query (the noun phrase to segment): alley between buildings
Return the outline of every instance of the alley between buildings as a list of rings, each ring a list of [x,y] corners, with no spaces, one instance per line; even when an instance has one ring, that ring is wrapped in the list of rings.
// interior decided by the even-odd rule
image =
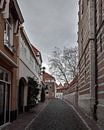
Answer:
[[[52,99],[44,110],[40,113],[38,117],[33,120],[31,124],[27,126],[26,130],[88,130],[85,125],[82,121],[77,115],[73,109],[64,102],[60,100],[56,99]]]

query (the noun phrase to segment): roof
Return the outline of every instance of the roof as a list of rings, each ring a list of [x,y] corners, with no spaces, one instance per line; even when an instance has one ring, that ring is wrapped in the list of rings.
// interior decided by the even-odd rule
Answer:
[[[42,57],[40,52],[35,46],[31,44],[34,52],[36,56],[39,56],[42,63]]]
[[[43,75],[45,81],[46,80],[55,80],[55,78],[50,74],[46,72],[45,71]]]
[[[19,19],[21,24],[24,22],[24,19],[19,6],[17,0],[12,0],[14,3],[15,8]]]
[[[57,87],[56,89],[64,89],[64,86],[60,83]]]
[[[32,44],[33,49],[36,54],[39,52],[41,52],[33,45]]]

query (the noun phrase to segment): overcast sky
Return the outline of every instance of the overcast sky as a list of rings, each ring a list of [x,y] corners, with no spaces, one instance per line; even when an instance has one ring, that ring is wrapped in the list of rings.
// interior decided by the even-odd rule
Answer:
[[[78,9],[78,0],[18,0],[23,16],[25,21],[24,24],[25,29],[32,44],[33,44],[41,51],[44,64],[44,65],[48,64],[48,59],[52,52],[55,46],[62,48],[65,47],[63,46],[70,47],[76,45],[77,45],[77,27],[78,19],[77,21]]]

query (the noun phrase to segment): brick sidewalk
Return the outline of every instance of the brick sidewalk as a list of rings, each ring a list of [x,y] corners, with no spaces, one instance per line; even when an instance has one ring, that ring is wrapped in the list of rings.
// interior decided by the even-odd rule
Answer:
[[[89,117],[85,115],[86,114],[77,107],[72,105],[74,104],[72,104],[67,100],[63,100],[72,107],[78,115],[82,118],[85,123],[86,121],[86,125],[91,129],[89,130],[103,130],[99,128],[101,127],[99,126],[98,125],[96,122],[97,121],[93,121],[95,120],[89,118]]]
[[[24,113],[19,115],[16,120],[10,123],[11,124],[2,129],[3,130],[25,130],[25,128],[30,122],[30,121],[38,115],[38,113],[42,111],[42,109],[44,109],[47,105],[49,101],[48,100],[43,103],[40,103],[34,108],[30,111],[28,112],[24,112]]]

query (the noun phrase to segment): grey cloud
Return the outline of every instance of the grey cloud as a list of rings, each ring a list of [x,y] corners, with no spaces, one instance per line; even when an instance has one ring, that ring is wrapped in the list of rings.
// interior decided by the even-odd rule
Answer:
[[[52,50],[54,47],[55,46],[61,47],[61,48],[65,46],[69,46],[69,47],[74,45],[77,44],[77,18],[78,4],[78,0],[18,0],[25,19],[25,27],[31,42],[35,44],[40,50],[43,54],[43,58],[47,63],[47,55],[50,55]]]

